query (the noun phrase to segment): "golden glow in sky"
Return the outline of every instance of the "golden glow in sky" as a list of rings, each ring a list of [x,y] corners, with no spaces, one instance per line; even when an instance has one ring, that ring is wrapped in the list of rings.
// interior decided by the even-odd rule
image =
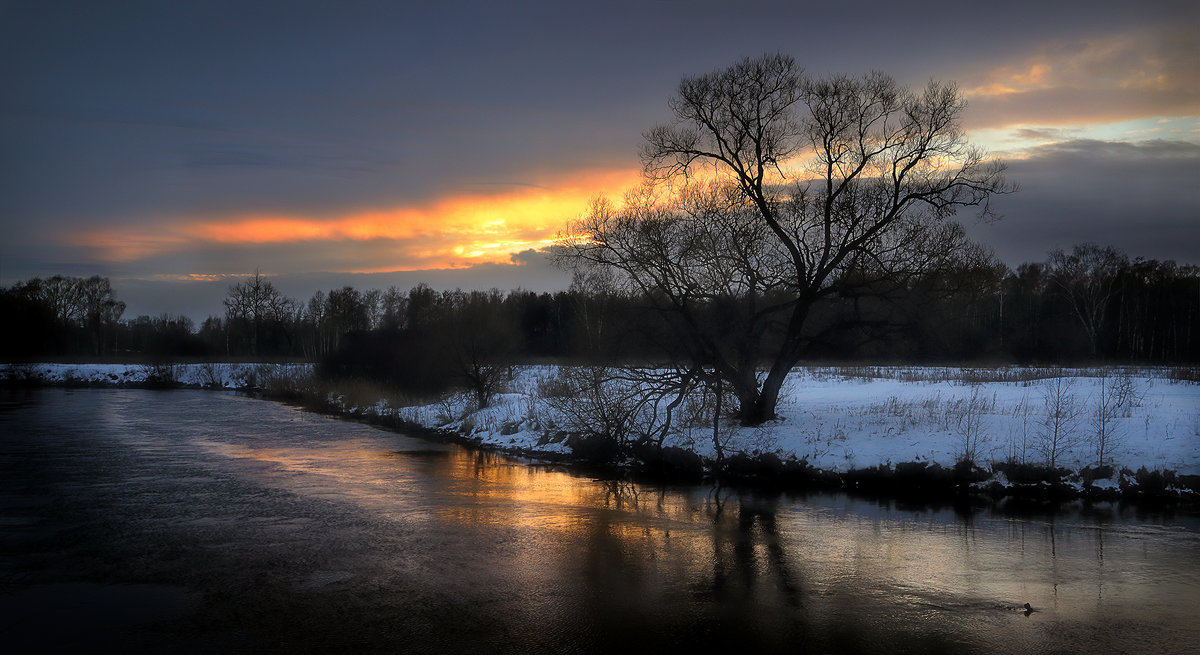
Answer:
[[[72,243],[90,250],[105,261],[124,262],[162,255],[202,246],[256,246],[310,242],[340,243],[373,241],[388,244],[392,259],[365,261],[337,272],[357,273],[467,267],[480,263],[510,263],[513,254],[550,245],[556,234],[598,194],[617,195],[640,181],[640,170],[630,170],[579,173],[557,182],[554,187],[523,187],[502,193],[449,196],[426,204],[352,212],[341,216],[317,217],[286,215],[242,215],[186,219],[164,225],[134,226],[83,233],[73,238]]]
[[[81,259],[152,267],[174,277],[202,280],[245,272],[260,265],[271,273],[306,272],[371,273],[467,268],[479,264],[512,264],[517,253],[544,248],[599,195],[616,198],[642,180],[632,148],[625,168],[619,163],[606,169],[577,170],[565,162],[553,176],[531,176],[536,184],[499,186],[500,191],[447,193],[426,201],[394,204],[365,196],[359,206],[335,213],[245,212],[158,217],[151,221],[112,223],[99,228],[61,233],[60,241],[79,249]],[[1142,31],[1134,30],[1067,41],[1050,41],[1012,52],[1011,56],[938,72],[935,79],[956,80],[970,104],[963,121],[972,142],[1009,161],[1036,158],[1042,150],[1073,141],[1113,142],[1194,141],[1200,137],[1200,105],[1194,80],[1200,79],[1200,58],[1193,37],[1186,30]],[[514,161],[514,173],[521,178],[520,165]]]

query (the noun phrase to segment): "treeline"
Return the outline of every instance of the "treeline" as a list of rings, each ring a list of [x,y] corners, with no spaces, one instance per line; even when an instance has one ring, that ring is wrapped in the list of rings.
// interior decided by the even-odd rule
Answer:
[[[0,291],[0,353],[10,357],[49,355],[101,355],[114,353],[118,347],[118,332],[123,325],[120,319],[125,310],[125,303],[116,299],[110,280],[100,276],[82,278],[57,275],[46,279],[35,278]]]
[[[1174,364],[1200,362],[1200,267],[1138,257],[1131,259],[1115,248],[1082,243],[1070,251],[1052,250],[1047,262],[1021,264],[1015,271],[996,264],[960,271],[942,278],[917,282],[915,296],[908,304],[914,336],[901,340],[908,345],[903,358],[911,360],[947,359],[952,360],[991,359],[1004,362],[1063,364],[1093,362]]]
[[[434,290],[423,284],[410,289],[360,290],[349,287],[317,292],[305,302],[285,296],[264,276],[255,275],[229,287],[223,316],[211,316],[196,327],[189,318],[169,315],[122,318],[125,307],[106,278],[53,277],[18,283],[0,291],[3,356],[12,359],[54,356],[115,356],[292,359],[324,361],[330,374],[395,377],[397,367],[443,369],[433,361],[450,362],[459,373],[503,361],[543,360],[660,362],[670,358],[678,333],[670,318],[650,312],[644,299],[578,278],[570,289],[554,293]],[[1051,253],[1046,262],[1021,264],[1015,271],[994,260],[978,262],[869,295],[838,296],[813,316],[810,355],[815,360],[933,361],[1039,363],[1099,362],[1190,363],[1200,360],[1200,268],[1144,258],[1131,259],[1116,249],[1086,244]],[[724,306],[744,299],[714,299],[704,318],[717,324],[738,313],[724,311]]]

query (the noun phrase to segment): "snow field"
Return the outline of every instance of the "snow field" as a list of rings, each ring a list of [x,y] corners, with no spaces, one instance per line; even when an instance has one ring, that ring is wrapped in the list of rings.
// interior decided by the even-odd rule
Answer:
[[[843,368],[797,367],[785,384],[778,407],[779,420],[758,427],[722,426],[727,452],[770,452],[805,459],[814,467],[835,471],[916,461],[952,466],[969,450],[979,466],[1007,460],[1046,463],[1048,394],[1053,378],[994,382],[962,382],[979,376],[974,369],[900,367],[872,370],[873,378],[845,373]],[[1129,402],[1110,417],[1107,463],[1134,469],[1172,470],[1180,474],[1200,474],[1200,384],[1171,380],[1163,369],[1128,371]],[[538,385],[557,376],[556,367],[520,367],[505,393],[498,394],[488,409],[471,411],[468,395],[453,396],[439,404],[398,409],[400,417],[428,426],[456,430],[489,444],[520,449],[566,452],[562,444],[545,443],[544,435],[554,422],[553,410],[538,395]],[[1101,386],[1098,369],[1063,370],[1061,402],[1075,413],[1061,421],[1057,466],[1078,469],[1098,463],[1093,436]],[[683,429],[667,438],[666,444],[687,448],[707,457],[714,457],[710,426]],[[1112,373],[1103,383],[1109,396],[1118,377]],[[1017,378],[1022,375],[997,375],[984,377]]]

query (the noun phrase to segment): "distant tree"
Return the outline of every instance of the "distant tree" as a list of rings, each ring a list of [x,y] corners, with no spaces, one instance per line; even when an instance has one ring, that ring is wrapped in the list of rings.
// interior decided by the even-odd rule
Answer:
[[[9,358],[26,358],[51,353],[58,344],[60,328],[57,318],[51,309],[26,293],[26,286],[20,283],[11,288],[0,290],[0,351],[0,355]]]
[[[675,119],[646,133],[642,154],[646,187],[628,195],[622,208],[600,200],[566,231],[562,261],[578,268],[613,268],[627,288],[651,300],[674,328],[688,375],[721,379],[735,390],[742,422],[753,425],[774,417],[783,379],[813,344],[856,323],[857,293],[899,288],[916,274],[944,265],[967,248],[963,229],[947,220],[961,207],[975,206],[987,215],[990,196],[1012,190],[1003,177],[1004,165],[986,160],[983,152],[967,143],[960,122],[966,104],[955,85],[931,82],[922,90],[912,92],[885,75],[806,77],[788,55],[770,55],[741,61],[711,74],[684,78],[669,105]],[[815,309],[832,301],[842,306],[820,325],[809,325]],[[763,362],[770,367],[760,382],[758,368]]]
[[[378,328],[386,330],[400,330],[404,325],[408,299],[406,294],[394,286],[390,286],[383,294],[380,300],[381,313]]]
[[[55,275],[45,280],[37,279],[31,280],[28,284],[29,294],[37,298],[53,312],[59,320],[65,324],[76,324],[82,320],[84,308],[82,300],[83,294],[83,285],[81,279],[59,275]]]
[[[312,296],[305,307],[304,320],[305,337],[303,347],[307,357],[320,357],[329,353],[332,349],[332,336],[328,332],[326,317],[327,306],[325,293],[319,289]]]
[[[366,325],[365,329],[379,329],[382,323],[383,305],[383,292],[378,289],[370,289],[362,293],[362,300],[365,311]]]
[[[455,366],[465,387],[473,393],[476,407],[487,408],[507,377],[516,343],[515,323],[504,309],[503,296],[497,289],[489,292],[460,293],[455,300],[453,311],[448,313],[445,328],[439,331],[446,359]]]
[[[574,270],[568,292],[573,302],[573,313],[579,320],[578,339],[577,348],[590,357],[603,356],[605,348],[611,341],[610,337],[614,329],[610,324],[613,305],[613,297],[619,293],[618,283],[613,270],[607,267],[591,267]]]
[[[1011,327],[1008,333],[1007,348],[1020,359],[1025,360],[1032,359],[1040,354],[1040,343],[1044,296],[1047,286],[1044,263],[1023,263],[1017,267],[1014,273],[1005,279],[1005,296],[1007,300],[1008,319],[1006,325]]]
[[[60,349],[96,355],[102,354],[115,347],[109,344],[109,336],[116,337],[115,329],[125,309],[125,303],[116,299],[114,290],[109,279],[98,275],[85,278],[56,275],[46,279],[35,278],[15,285],[10,291],[14,296],[32,304],[37,305],[54,317]]]
[[[126,303],[117,300],[109,279],[101,276],[93,276],[79,282],[79,314],[85,330],[89,337],[93,354],[100,354],[106,350],[106,335],[115,335],[115,329],[126,307]]]
[[[242,337],[247,342],[249,355],[260,355],[280,337],[287,339],[287,325],[297,310],[295,302],[283,294],[257,270],[253,276],[230,286],[224,302],[226,309],[226,328]]]
[[[229,355],[230,351],[227,331],[221,318],[216,316],[209,316],[202,322],[198,332],[198,336],[206,345],[210,352]]]
[[[1070,253],[1057,249],[1050,252],[1049,261],[1051,280],[1068,301],[1072,312],[1082,327],[1088,339],[1090,355],[1094,358],[1098,355],[1099,339],[1110,300],[1116,292],[1119,273],[1128,263],[1127,256],[1111,246],[1102,248],[1093,243],[1084,243],[1074,247]]]
[[[427,284],[421,283],[409,290],[406,306],[406,327],[411,330],[417,330],[426,326],[434,317],[433,315],[437,298],[437,294]]]
[[[368,305],[366,296],[350,286],[346,286],[341,289],[331,290],[325,295],[325,305],[322,324],[330,342],[332,348],[336,349],[340,343],[342,335],[351,332],[368,330],[371,324],[371,311]]]
[[[123,326],[122,342],[128,350],[150,356],[159,361],[168,360],[178,357],[189,357],[202,356],[211,352],[211,346],[204,336],[195,334],[193,321],[189,317],[164,314],[154,317],[142,315],[126,322]]]

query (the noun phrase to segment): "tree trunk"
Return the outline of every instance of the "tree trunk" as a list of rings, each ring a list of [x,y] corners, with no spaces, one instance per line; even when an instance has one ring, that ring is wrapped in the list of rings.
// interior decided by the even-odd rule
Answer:
[[[715,385],[714,396],[714,407],[712,431],[712,437],[715,451],[717,455],[717,460],[719,464],[723,463],[725,458],[723,448],[720,440],[719,423],[722,406],[722,387],[721,380],[718,378]]]
[[[760,388],[755,388],[753,394],[743,394],[740,389],[738,395],[740,403],[739,417],[743,425],[754,426],[776,418],[776,410],[779,394],[783,384],[788,374],[797,362],[799,357],[794,348],[788,348],[776,360]]]
[[[786,377],[799,360],[802,351],[801,330],[807,318],[810,302],[798,301],[793,310],[788,326],[787,335],[760,389],[756,389],[752,402],[747,403],[739,392],[740,407],[739,417],[743,425],[753,426],[775,419],[778,397]]]

